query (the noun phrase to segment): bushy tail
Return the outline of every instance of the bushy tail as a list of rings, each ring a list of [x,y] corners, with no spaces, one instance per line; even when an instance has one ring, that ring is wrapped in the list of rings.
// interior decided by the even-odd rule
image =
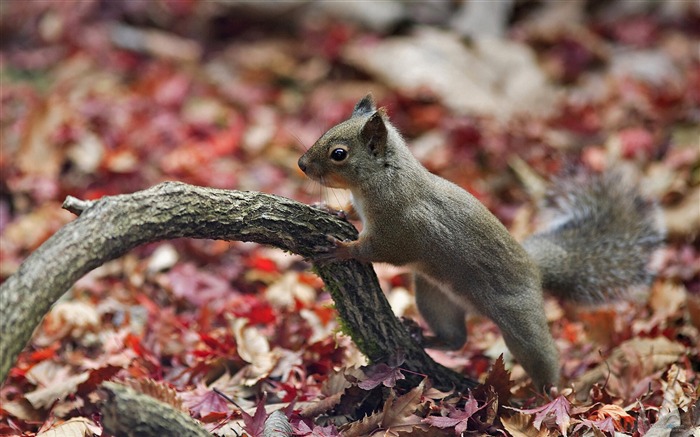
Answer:
[[[570,301],[594,304],[604,302],[619,297],[632,288],[650,285],[655,273],[649,267],[652,252],[663,243],[665,233],[660,211],[656,203],[643,198],[635,185],[626,181],[620,172],[611,172],[603,175],[580,174],[557,180],[547,198],[547,210],[552,215],[546,228],[529,237],[523,244],[526,250],[540,267],[544,290]]]

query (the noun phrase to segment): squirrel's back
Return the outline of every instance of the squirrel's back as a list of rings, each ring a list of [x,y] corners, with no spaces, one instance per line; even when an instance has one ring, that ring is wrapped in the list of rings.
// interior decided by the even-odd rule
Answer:
[[[654,275],[649,265],[652,251],[662,244],[665,234],[659,209],[655,202],[645,199],[636,186],[625,179],[620,171],[613,171],[600,175],[582,173],[557,180],[546,199],[546,206],[552,215],[549,226],[527,238],[522,245],[540,268],[543,288],[550,293],[571,301],[594,304],[601,303],[620,296],[634,287],[649,285]]]

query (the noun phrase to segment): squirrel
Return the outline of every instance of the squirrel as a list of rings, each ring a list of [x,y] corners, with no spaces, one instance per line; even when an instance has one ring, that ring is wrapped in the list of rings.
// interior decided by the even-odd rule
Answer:
[[[654,276],[648,267],[651,252],[663,242],[665,235],[656,204],[643,198],[635,186],[623,182],[614,174],[559,181],[547,199],[555,217],[547,227],[518,243],[501,222],[480,202],[463,188],[428,171],[411,153],[400,133],[390,122],[384,108],[377,109],[370,93],[356,104],[350,118],[327,131],[299,158],[298,165],[307,176],[327,187],[349,189],[353,198],[345,213],[347,218],[359,218],[363,226],[357,241],[341,241],[329,235],[331,246],[316,259],[321,261],[354,259],[366,262],[382,262],[408,267],[413,271],[416,306],[434,334],[422,346],[460,349],[467,339],[465,313],[474,309],[493,320],[502,332],[506,345],[539,390],[558,385],[560,377],[558,353],[548,326],[543,305],[543,289],[569,301],[597,303],[615,298],[631,287],[648,285]]]

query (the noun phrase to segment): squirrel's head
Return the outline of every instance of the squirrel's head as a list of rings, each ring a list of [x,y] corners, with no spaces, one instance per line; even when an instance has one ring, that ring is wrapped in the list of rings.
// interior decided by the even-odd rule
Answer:
[[[301,170],[308,176],[326,186],[334,188],[353,188],[362,182],[362,178],[382,165],[386,153],[388,132],[386,114],[384,108],[377,109],[370,93],[357,103],[349,119],[333,127],[318,139],[312,147],[299,159],[298,164]]]

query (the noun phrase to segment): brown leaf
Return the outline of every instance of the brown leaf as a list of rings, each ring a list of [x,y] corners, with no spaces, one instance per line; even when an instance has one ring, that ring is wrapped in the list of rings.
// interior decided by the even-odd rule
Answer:
[[[692,294],[688,293],[687,298],[686,305],[689,316],[690,321],[694,327],[700,330],[700,294]]]
[[[393,393],[387,401],[383,409],[384,416],[382,422],[382,426],[386,428],[391,428],[396,426],[409,424],[411,425],[420,423],[421,419],[414,414],[421,402],[425,381],[424,379],[419,385],[407,393],[398,398],[394,398]]]
[[[143,378],[139,379],[130,379],[125,381],[125,385],[133,388],[138,392],[148,395],[183,412],[188,412],[186,408],[183,405],[182,399],[178,396],[177,392],[174,388],[163,381],[156,381],[150,378]]]
[[[687,291],[683,285],[668,280],[663,282],[659,281],[653,285],[649,299],[649,305],[657,315],[666,317],[679,311],[682,306],[686,301],[686,297]]]
[[[503,355],[500,355],[491,368],[483,385],[487,387],[491,386],[497,395],[498,402],[502,405],[506,404],[511,397],[511,389],[515,383],[510,378],[510,372],[506,370],[504,362]]]
[[[344,60],[354,66],[382,79],[391,86],[408,94],[417,94],[417,90],[427,89],[439,96],[445,106],[457,113],[475,113],[507,117],[518,111],[544,112],[552,108],[548,103],[553,95],[544,75],[529,47],[515,41],[491,39],[476,39],[471,47],[465,46],[456,35],[432,29],[423,28],[409,36],[395,37],[372,43],[361,41],[348,45],[343,53]]]
[[[20,398],[20,399],[8,401],[3,401],[1,404],[0,410],[23,421],[29,421],[40,422],[43,416],[24,398]]]
[[[615,425],[616,429],[623,431],[626,427],[625,425],[630,425],[634,424],[634,418],[618,405],[607,404],[596,410],[595,413],[597,420],[603,420],[608,417],[612,419]]]
[[[37,434],[37,437],[90,437],[102,435],[102,429],[91,420],[83,417],[77,417],[52,427]]]
[[[274,350],[271,351],[269,343],[266,337],[256,328],[248,325],[248,320],[244,318],[232,318],[230,321],[231,328],[235,336],[238,353],[243,360],[250,363],[243,371],[246,379],[242,382],[246,385],[253,385],[263,378],[268,376],[275,367],[279,360],[279,354]]]
[[[664,337],[656,338],[634,338],[621,344],[613,350],[606,362],[602,363],[580,376],[574,383],[578,392],[588,392],[593,384],[604,379],[611,368],[624,368],[632,362],[643,362],[650,365],[650,371],[659,370],[676,361],[685,353],[685,346],[671,341]]]
[[[340,403],[343,393],[336,393],[317,402],[310,403],[302,408],[299,413],[301,417],[313,418],[317,416],[330,410]]]
[[[344,437],[359,437],[369,435],[380,427],[385,412],[381,411],[375,413],[360,420],[348,424],[339,429]]]
[[[78,338],[87,332],[96,331],[100,325],[100,317],[95,306],[85,301],[70,300],[56,303],[47,315],[42,326],[42,329],[39,334],[34,340],[35,344],[42,346],[48,345],[67,336],[74,338]]]
[[[388,435],[395,435],[397,432],[410,430],[414,427],[423,427],[422,418],[413,414],[420,404],[424,387],[424,381],[409,392],[396,399],[393,389],[389,398],[386,402],[382,411],[373,414],[358,421],[343,427],[340,430],[343,436],[348,437],[356,437],[370,435],[374,432],[380,429],[386,430]]]
[[[25,398],[36,408],[44,408],[49,406],[58,400],[61,400],[70,395],[76,392],[78,386],[89,378],[90,372],[84,372],[77,375],[54,381],[49,385],[25,394]]]
[[[687,408],[692,405],[694,400],[693,395],[697,400],[697,394],[694,395],[695,390],[686,381],[686,375],[684,370],[674,364],[670,368],[666,374],[665,380],[662,383],[664,391],[664,404],[661,405],[669,410],[676,407],[683,408]]]
[[[506,430],[514,437],[544,437],[550,435],[550,431],[544,428],[537,430],[532,423],[532,416],[520,413],[517,413],[509,417],[501,417],[501,422]]]
[[[700,187],[694,187],[684,198],[680,203],[670,208],[665,209],[664,214],[664,219],[669,235],[673,236],[677,238],[684,237],[688,237],[692,238],[696,236],[700,227],[700,208],[697,207],[700,203]]]

